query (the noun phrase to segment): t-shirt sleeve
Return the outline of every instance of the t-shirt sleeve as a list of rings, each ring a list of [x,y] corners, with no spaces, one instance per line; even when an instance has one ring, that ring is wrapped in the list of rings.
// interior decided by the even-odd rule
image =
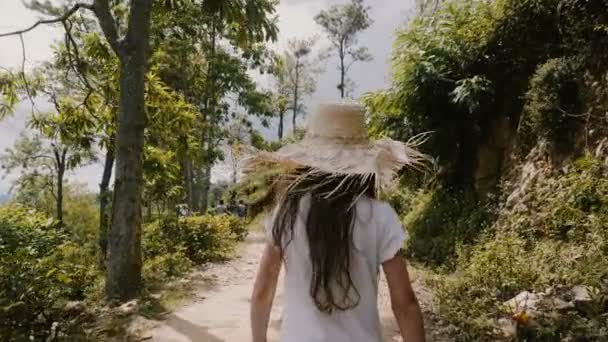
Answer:
[[[398,216],[395,210],[388,203],[382,203],[379,209],[379,213],[381,216],[380,225],[378,228],[378,249],[379,263],[381,264],[395,257],[403,245],[406,238],[406,234]]]

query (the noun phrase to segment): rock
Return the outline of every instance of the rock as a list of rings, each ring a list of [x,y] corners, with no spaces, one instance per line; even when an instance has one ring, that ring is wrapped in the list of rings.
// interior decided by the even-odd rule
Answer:
[[[501,318],[497,321],[498,329],[499,329],[498,333],[502,336],[506,338],[512,338],[516,337],[517,333],[517,324],[511,319],[505,318]]]
[[[577,286],[572,287],[571,291],[573,299],[573,303],[577,310],[582,312],[589,313],[592,309],[592,289],[588,287],[584,286],[577,285]]]
[[[81,301],[68,301],[64,307],[64,311],[71,313],[78,313],[82,312],[86,310],[86,308],[85,304]]]
[[[137,300],[133,300],[119,306],[117,309],[117,314],[123,316],[128,316],[137,313],[139,309],[139,305]]]
[[[568,311],[575,308],[575,306],[573,302],[569,302],[564,300],[560,298],[548,298],[545,302],[545,304],[548,308],[553,309],[559,311]]]
[[[57,322],[53,322],[51,326],[50,332],[48,338],[47,336],[46,342],[51,342],[57,340],[58,336],[57,330],[59,325],[59,323]]]
[[[576,302],[588,302],[592,300],[591,294],[589,288],[585,286],[582,286],[579,285],[572,287],[573,300]]]
[[[509,300],[504,303],[505,306],[510,309],[513,314],[517,314],[523,312],[533,313],[537,312],[539,302],[544,298],[544,294],[540,294],[532,293],[527,291],[523,291],[513,298]]]

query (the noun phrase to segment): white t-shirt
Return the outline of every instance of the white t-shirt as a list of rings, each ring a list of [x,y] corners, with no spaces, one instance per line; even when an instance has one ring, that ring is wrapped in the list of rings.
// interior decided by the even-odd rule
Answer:
[[[285,300],[281,332],[281,342],[382,342],[382,334],[377,301],[379,274],[381,264],[393,258],[402,246],[406,236],[395,210],[387,203],[366,197],[360,198],[356,205],[356,216],[353,232],[353,240],[354,248],[351,248],[351,275],[354,283],[360,294],[359,304],[353,309],[346,311],[335,311],[329,315],[318,310],[310,294],[312,271],[305,225],[309,207],[310,197],[306,196],[301,201],[295,226],[293,239],[286,249],[286,271],[284,296]],[[267,233],[272,225],[268,223]]]

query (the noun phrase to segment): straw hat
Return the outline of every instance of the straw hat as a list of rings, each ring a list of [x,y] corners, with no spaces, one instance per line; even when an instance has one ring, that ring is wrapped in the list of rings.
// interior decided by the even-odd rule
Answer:
[[[373,141],[369,138],[365,121],[365,110],[362,105],[350,103],[323,103],[318,106],[318,110],[309,116],[306,133],[303,139],[296,143],[287,145],[275,152],[255,151],[250,157],[245,159],[245,172],[251,171],[262,165],[276,164],[283,167],[292,168],[309,167],[312,173],[316,172],[332,174],[370,177],[375,176],[377,189],[381,190],[393,185],[397,172],[404,167],[420,167],[429,157],[415,149],[425,138],[420,136],[405,143],[386,138]]]

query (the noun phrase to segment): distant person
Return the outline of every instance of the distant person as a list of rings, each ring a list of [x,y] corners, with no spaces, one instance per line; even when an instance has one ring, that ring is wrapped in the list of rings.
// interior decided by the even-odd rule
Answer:
[[[244,202],[243,200],[239,200],[237,207],[237,211],[238,217],[240,217],[242,219],[246,218],[247,214],[247,207]]]
[[[227,207],[227,211],[231,214],[235,216],[238,216],[238,207],[234,200],[235,199],[231,199]]]
[[[411,286],[405,259],[400,252],[406,236],[396,212],[389,204],[377,199],[378,190],[393,183],[395,173],[404,167],[420,164],[427,157],[405,144],[388,139],[374,142],[367,140],[364,109],[356,105],[326,104],[310,117],[307,134],[301,142],[289,145],[271,154],[265,152],[253,157],[251,166],[267,163],[290,168],[285,179],[291,183],[281,195],[267,227],[268,241],[260,261],[251,301],[251,322],[253,342],[266,342],[269,317],[282,264],[285,264],[284,308],[280,342],[379,342],[383,340],[377,300],[379,270],[383,268],[389,287],[392,307],[404,341],[420,342],[425,340],[423,320],[417,299]]]
[[[226,214],[227,212],[227,208],[223,200],[220,199],[218,204],[215,209],[215,211],[217,215]]]

